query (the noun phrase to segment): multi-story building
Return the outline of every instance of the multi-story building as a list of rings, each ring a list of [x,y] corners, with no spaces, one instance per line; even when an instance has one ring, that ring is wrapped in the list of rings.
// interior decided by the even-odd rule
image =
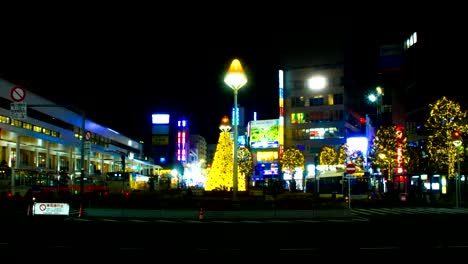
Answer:
[[[155,161],[155,163],[161,166],[166,169],[168,169],[174,165],[176,160],[176,128],[174,120],[175,116],[167,112],[158,112],[152,114],[152,124],[151,143],[150,152],[152,157]]]
[[[8,81],[0,79],[0,158],[2,165],[11,168],[11,175],[0,173],[1,183],[6,184],[2,188],[20,189],[26,192],[33,185],[51,184],[63,175],[71,178],[83,175],[101,175],[110,172],[136,172],[146,175],[155,175],[160,167],[155,165],[152,159],[147,157],[143,152],[143,143],[131,139],[108,127],[103,126],[86,118],[85,114],[77,110],[70,111],[70,107],[57,104]]]
[[[192,134],[190,137],[189,160],[188,158],[187,166],[185,166],[184,175],[184,179],[188,186],[201,186],[205,181],[207,173],[206,169],[207,163],[206,164],[207,156],[207,147],[206,140],[203,136],[196,134]]]
[[[206,168],[207,152],[207,146],[206,139],[202,136],[197,134],[193,134],[191,135],[190,136],[190,147],[192,155],[195,157],[190,160],[193,161],[200,161],[204,163]]]
[[[381,115],[381,120],[388,124],[394,124],[403,129],[403,134],[410,146],[422,149],[427,135],[424,125],[429,115],[429,106],[444,96],[451,100],[460,104],[463,111],[468,107],[466,97],[459,87],[464,83],[459,76],[463,76],[462,68],[458,66],[458,61],[463,61],[463,55],[460,51],[459,42],[451,41],[453,35],[444,30],[439,32],[432,30],[430,31],[411,31],[395,32],[391,34],[385,33],[378,33],[373,40],[375,47],[369,44],[370,48],[376,48],[373,85],[382,87],[384,94],[377,113]],[[400,171],[396,170],[390,173],[400,176],[394,179],[394,190],[401,192],[408,192],[412,187],[421,190],[421,181],[432,187],[431,180],[435,187],[432,191],[439,192],[439,186],[442,186],[442,175],[424,175],[426,171],[410,171],[404,168]]]
[[[305,157],[306,169],[311,163],[316,165],[320,149],[324,146],[332,146],[338,149],[342,144],[346,143],[346,139],[351,136],[362,132],[360,121],[360,115],[352,111],[352,109],[347,103],[348,98],[346,94],[344,82],[344,68],[342,64],[329,64],[300,68],[284,69],[284,148],[294,147],[302,151]],[[306,175],[314,175],[315,171],[305,171]]]

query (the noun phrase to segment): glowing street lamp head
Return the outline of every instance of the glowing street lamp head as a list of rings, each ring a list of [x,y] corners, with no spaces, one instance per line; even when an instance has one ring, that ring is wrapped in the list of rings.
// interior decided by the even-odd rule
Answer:
[[[221,123],[219,127],[221,131],[230,131],[231,127],[230,125],[230,121],[228,117],[226,116],[224,116],[221,121]]]
[[[231,64],[227,73],[224,80],[225,83],[234,90],[238,90],[239,89],[247,83],[247,78],[244,72],[241,64],[239,60],[238,59],[234,59],[231,63]]]
[[[378,95],[380,96],[384,95],[383,92],[383,88],[379,86],[377,86],[376,89]]]
[[[369,94],[368,96],[368,100],[373,103],[377,101],[377,96],[374,94]]]
[[[321,76],[314,76],[309,79],[308,80],[308,87],[313,90],[320,90],[325,88],[327,84],[327,80],[325,77]]]

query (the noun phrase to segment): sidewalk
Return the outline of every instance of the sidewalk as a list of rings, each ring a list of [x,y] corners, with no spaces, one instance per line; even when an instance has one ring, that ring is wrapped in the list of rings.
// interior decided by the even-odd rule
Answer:
[[[203,211],[203,218],[212,220],[217,219],[298,219],[321,218],[351,217],[351,210],[347,209],[312,209],[310,210],[242,210],[220,211]],[[85,213],[85,217],[105,217],[116,218],[121,217],[144,218],[171,219],[198,219],[201,211],[195,210],[160,209],[159,210],[137,209],[112,209],[86,208]]]

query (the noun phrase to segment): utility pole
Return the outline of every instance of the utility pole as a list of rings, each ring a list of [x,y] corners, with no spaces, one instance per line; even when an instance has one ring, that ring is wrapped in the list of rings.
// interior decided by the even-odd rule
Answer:
[[[460,151],[458,146],[457,148],[457,174],[455,178],[456,194],[456,208],[459,208],[459,200],[460,193],[459,188],[460,170]]]
[[[80,190],[80,195],[83,196],[84,192],[84,185],[85,165],[85,132],[86,134],[85,127],[86,117],[84,111],[82,111],[82,115],[81,134],[81,171]]]
[[[452,136],[452,142],[455,147],[455,148],[457,155],[457,172],[454,178],[455,182],[455,203],[456,208],[459,208],[459,188],[460,168],[460,148],[463,144],[463,140],[459,131],[454,131],[451,136]]]

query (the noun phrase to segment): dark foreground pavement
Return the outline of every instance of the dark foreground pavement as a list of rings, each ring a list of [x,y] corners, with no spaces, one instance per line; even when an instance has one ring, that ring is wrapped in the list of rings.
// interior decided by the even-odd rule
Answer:
[[[197,219],[201,218],[209,220],[220,219],[302,219],[324,217],[350,217],[352,212],[348,209],[319,209],[297,210],[226,210],[222,211],[216,210],[198,210],[164,209],[153,210],[145,209],[111,209],[87,208],[84,213],[85,216],[92,217],[127,217],[144,218],[185,219]]]

